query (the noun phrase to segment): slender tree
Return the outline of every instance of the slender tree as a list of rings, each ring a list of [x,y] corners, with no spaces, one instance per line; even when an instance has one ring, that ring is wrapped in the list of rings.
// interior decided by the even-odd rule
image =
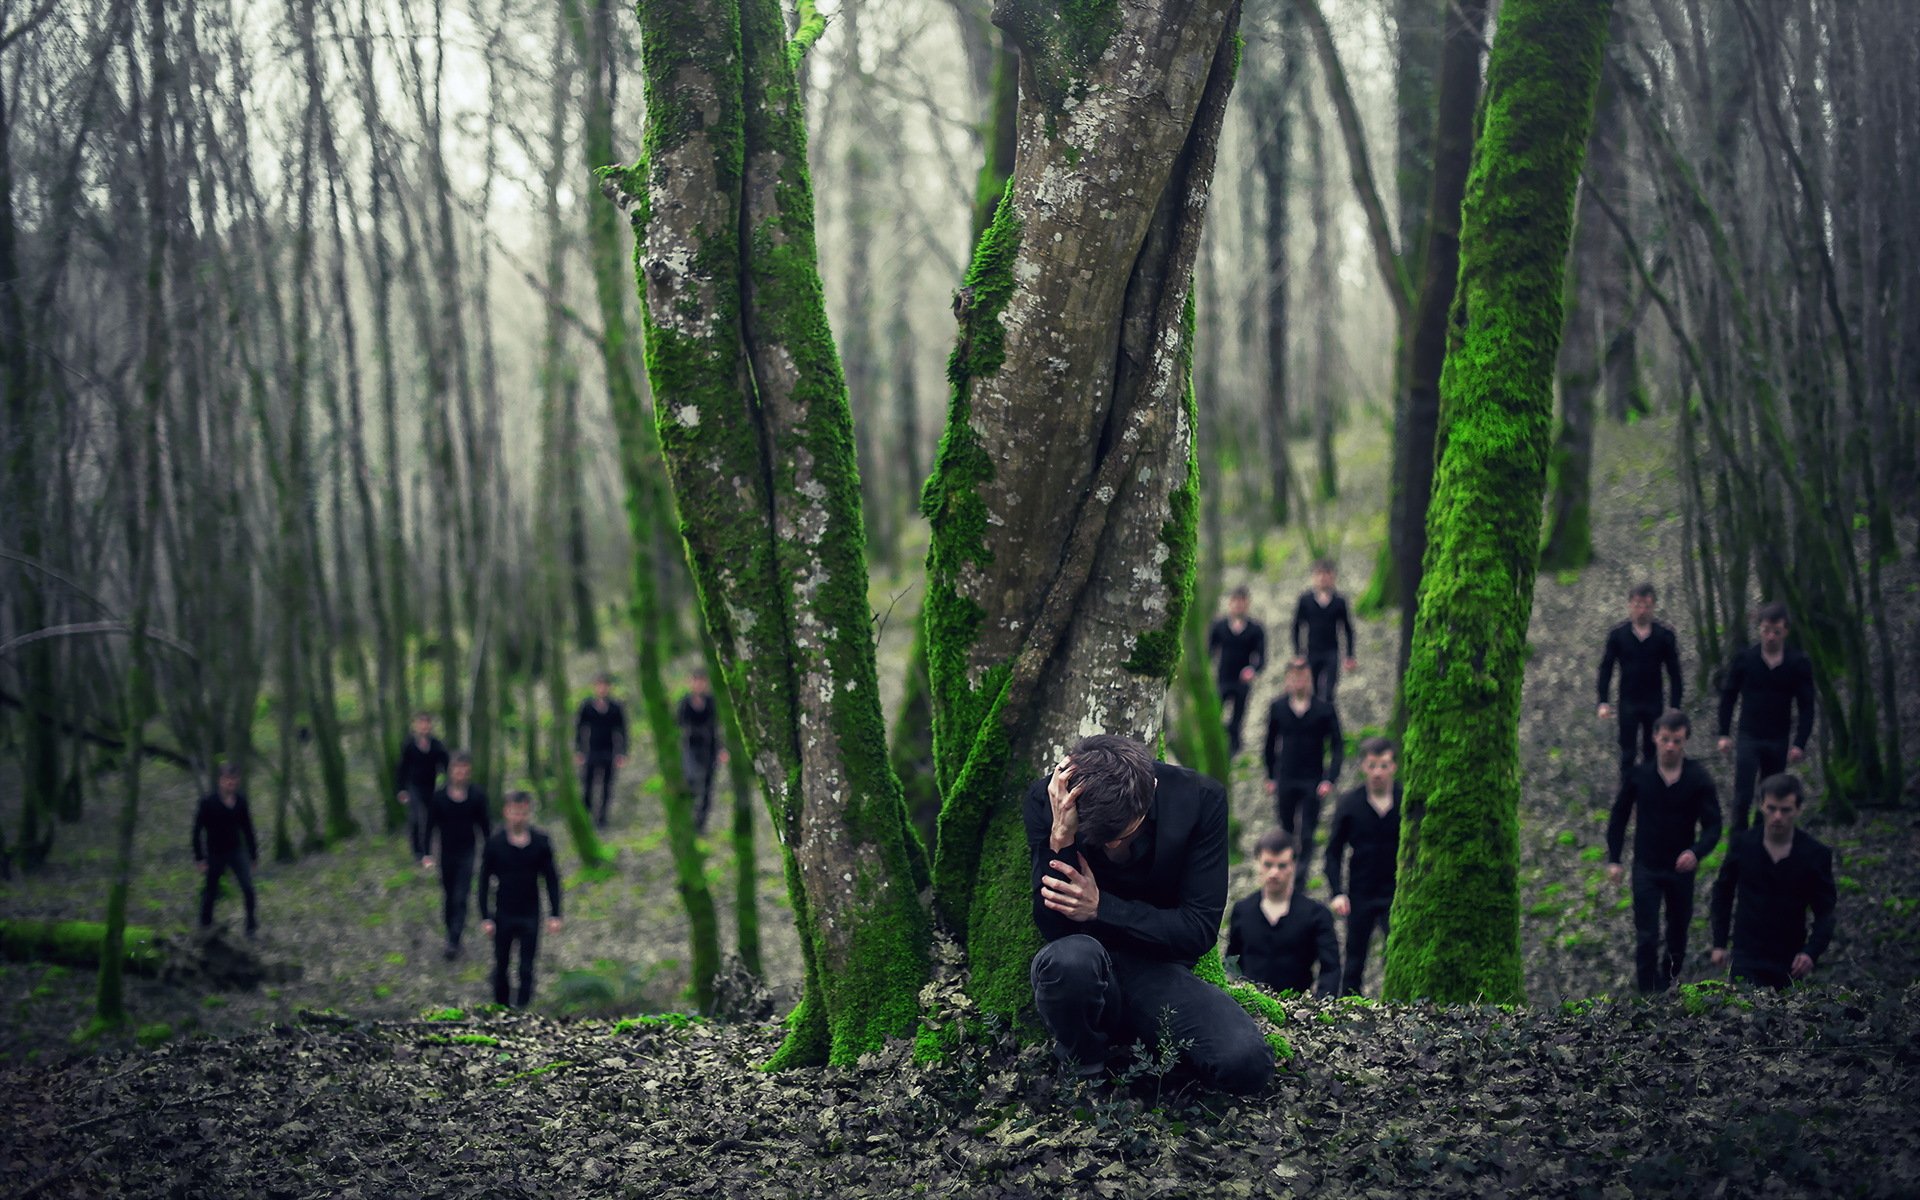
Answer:
[[[1572,234],[1574,194],[1590,128],[1611,0],[1505,0],[1489,63],[1484,119],[1462,208],[1457,331],[1442,380],[1444,418],[1407,696],[1406,779],[1399,875],[1388,948],[1386,995],[1400,999],[1516,1001],[1522,998],[1518,899],[1518,720],[1552,418],[1552,379],[1561,331],[1565,261]]]
[[[930,927],[912,886],[904,805],[886,754],[867,604],[858,476],[845,385],[827,323],[814,246],[812,197],[794,64],[806,43],[787,39],[778,0],[647,0],[638,6],[646,87],[645,158],[616,181],[639,204],[636,273],[646,312],[648,369],[658,394],[673,398],[657,410],[658,425],[706,620],[781,842],[805,963],[805,992],[774,1065],[848,1061],[910,1028],[929,967]]]

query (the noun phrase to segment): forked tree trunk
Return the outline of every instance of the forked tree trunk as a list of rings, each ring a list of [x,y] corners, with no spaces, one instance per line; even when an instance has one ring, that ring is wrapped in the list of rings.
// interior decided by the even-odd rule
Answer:
[[[858,479],[845,383],[828,326],[816,258],[803,116],[779,0],[644,0],[638,6],[646,89],[645,159],[616,180],[639,205],[636,272],[645,307],[649,371],[659,397],[658,426],[705,615],[780,840],[806,967],[806,990],[774,1065],[849,1061],[911,1028],[930,961],[930,929],[912,885],[900,788],[889,764],[875,673]]]
[[[1502,1002],[1522,1000],[1518,872],[1518,722],[1552,414],[1552,382],[1562,323],[1562,295],[1575,191],[1589,131],[1612,0],[1506,0],[1490,58],[1483,124],[1461,213],[1457,333],[1442,378],[1443,422],[1407,694],[1409,720],[1404,741],[1406,779],[1399,876],[1386,959],[1388,998]]]
[[[954,386],[945,436],[924,501],[933,528],[925,613],[938,770],[943,796],[934,892],[941,916],[967,942],[973,994],[988,1012],[1012,1015],[1030,1003],[1027,967],[1036,944],[1019,799],[1021,786],[1085,732],[1120,733],[1151,741],[1159,737],[1166,686],[1176,670],[1194,568],[1197,508],[1190,392],[1192,270],[1237,48],[1238,3],[1223,0],[1191,4],[1137,3],[1097,9],[1042,0],[1002,0],[995,20],[1022,52],[1015,171],[955,301],[961,332],[948,369]]]

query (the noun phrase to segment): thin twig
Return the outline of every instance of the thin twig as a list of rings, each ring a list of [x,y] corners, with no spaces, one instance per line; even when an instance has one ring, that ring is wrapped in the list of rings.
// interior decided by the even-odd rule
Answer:
[[[64,1128],[61,1132],[65,1134],[73,1134],[92,1127],[145,1112],[155,1112],[166,1109],[196,1103],[226,1098],[235,1094],[233,1089],[223,1089],[210,1093],[182,1097],[152,1105],[144,1104],[87,1119]]]

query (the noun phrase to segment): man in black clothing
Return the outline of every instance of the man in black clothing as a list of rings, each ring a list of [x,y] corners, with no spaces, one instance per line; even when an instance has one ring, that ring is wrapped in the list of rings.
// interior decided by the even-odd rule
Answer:
[[[1759,641],[1736,655],[1725,673],[1721,691],[1718,728],[1720,753],[1734,757],[1733,804],[1730,827],[1735,834],[1747,829],[1754,782],[1759,778],[1774,776],[1803,761],[1815,718],[1815,692],[1811,660],[1803,653],[1786,645],[1789,626],[1787,606],[1776,602],[1763,605],[1756,615]],[[1737,743],[1730,735],[1735,704],[1741,709]]]
[[[1651,583],[1640,583],[1630,590],[1628,600],[1629,620],[1614,627],[1607,636],[1598,678],[1598,716],[1605,721],[1616,708],[1608,703],[1615,664],[1620,668],[1619,723],[1620,773],[1623,784],[1639,757],[1654,758],[1654,724],[1665,710],[1680,708],[1683,687],[1676,634],[1670,627],[1653,619],[1656,591]],[[1668,677],[1671,704],[1662,705],[1661,673]]]
[[[1314,989],[1314,965],[1318,964],[1318,995],[1334,996],[1340,971],[1340,952],[1331,911],[1295,887],[1296,842],[1292,835],[1280,829],[1263,835],[1256,844],[1256,859],[1262,887],[1236,904],[1229,917],[1228,961],[1236,960],[1242,976],[1279,991],[1307,992]]]
[[[1390,912],[1395,893],[1400,815],[1401,788],[1397,781],[1397,754],[1394,744],[1385,737],[1370,737],[1357,747],[1365,784],[1343,795],[1334,812],[1326,855],[1326,870],[1332,898],[1329,907],[1334,914],[1348,918],[1341,994],[1358,995],[1362,990],[1370,941],[1377,928],[1383,943],[1390,927]],[[1351,874],[1344,870],[1351,850]]]
[[[1238,586],[1230,593],[1227,614],[1216,619],[1209,629],[1207,648],[1215,666],[1217,692],[1221,700],[1223,720],[1227,730],[1230,754],[1237,756],[1241,748],[1245,712],[1253,681],[1266,664],[1266,635],[1262,625],[1249,617],[1250,592],[1245,586]]]
[[[1613,806],[1607,832],[1609,881],[1618,884],[1624,872],[1621,863],[1627,822],[1637,809],[1631,894],[1636,935],[1636,984],[1642,995],[1664,991],[1680,978],[1694,905],[1694,886],[1698,864],[1717,845],[1722,829],[1715,782],[1707,769],[1684,755],[1691,721],[1677,709],[1664,713],[1655,724],[1655,761],[1641,764],[1626,776]],[[1666,954],[1660,955],[1660,910],[1664,902],[1666,914]]]
[[[396,771],[396,785],[399,801],[407,806],[409,844],[413,859],[424,860],[428,855],[431,817],[431,803],[439,777],[448,765],[449,755],[443,743],[432,734],[433,719],[427,712],[417,712],[412,719],[412,734],[402,748]]]
[[[1312,587],[1299,596],[1292,624],[1292,642],[1295,655],[1304,654],[1310,664],[1314,694],[1330,704],[1334,702],[1342,663],[1339,653],[1339,633],[1344,628],[1346,649],[1344,668],[1349,672],[1356,668],[1353,627],[1346,598],[1335,590],[1335,570],[1331,560],[1321,559],[1312,568]],[[1302,628],[1308,633],[1303,647]]]
[[[1099,1075],[1134,1042],[1158,1044],[1163,1037],[1180,1046],[1182,1064],[1208,1085],[1239,1094],[1263,1088],[1274,1073],[1273,1054],[1250,1017],[1229,995],[1193,974],[1193,966],[1216,942],[1227,895],[1227,799],[1223,785],[1187,769],[1156,762],[1143,744],[1125,737],[1098,735],[1081,739],[1050,776],[1033,782],[1024,796],[1023,814],[1031,856],[1035,923],[1047,944],[1034,956],[1030,971],[1038,1014],[1056,1039],[1056,1055],[1084,1078]]]
[[[256,896],[251,873],[257,864],[257,843],[246,797],[241,791],[238,765],[225,762],[217,772],[217,791],[202,797],[197,806],[192,831],[192,845],[196,869],[204,874],[199,920],[202,929],[210,927],[221,874],[230,870],[244,897],[247,937],[253,937],[258,929]]]
[[[574,760],[581,771],[583,803],[589,813],[594,813],[597,827],[606,828],[616,769],[625,767],[628,747],[628,726],[623,707],[610,697],[611,678],[605,672],[595,676],[592,696],[583,702],[576,716]],[[594,787],[596,779],[600,782],[601,790],[599,808],[594,807]]]
[[[518,993],[513,1006],[525,1008],[530,1002],[534,985],[534,960],[537,953],[540,929],[539,885],[544,880],[548,898],[547,932],[556,933],[562,928],[560,883],[552,844],[547,835],[531,826],[531,796],[525,791],[508,792],[503,804],[503,828],[490,837],[483,852],[479,882],[479,897],[483,931],[495,940],[495,963],[493,978],[495,1004],[509,1004],[508,969],[514,943],[520,946]],[[492,884],[497,878],[499,885],[496,904]]]
[[[1300,839],[1300,884],[1305,885],[1324,798],[1333,792],[1344,762],[1344,740],[1338,716],[1330,702],[1314,697],[1312,675],[1306,658],[1295,658],[1288,663],[1284,679],[1286,691],[1269,708],[1263,758],[1267,772],[1266,791],[1275,798],[1277,823]]]
[[[466,919],[477,849],[485,844],[492,831],[486,792],[471,784],[472,763],[470,754],[463,750],[451,756],[446,787],[436,792],[432,804],[432,829],[439,833],[439,865],[443,887],[443,912],[447,936],[443,957],[450,960],[458,956]],[[435,861],[430,854],[422,863],[431,868]]]
[[[1761,783],[1760,826],[1734,835],[1713,890],[1710,912],[1714,966],[1726,963],[1731,928],[1733,980],[1781,989],[1809,976],[1831,940],[1836,921],[1837,895],[1830,848],[1794,826],[1803,808],[1804,789],[1797,775],[1780,773]],[[1810,933],[1806,922],[1809,911],[1813,919]]]
[[[685,785],[694,802],[696,830],[703,835],[710,812],[715,763],[723,760],[719,745],[715,705],[706,671],[696,669],[689,675],[689,690],[679,701],[674,718],[679,729],[682,774]]]

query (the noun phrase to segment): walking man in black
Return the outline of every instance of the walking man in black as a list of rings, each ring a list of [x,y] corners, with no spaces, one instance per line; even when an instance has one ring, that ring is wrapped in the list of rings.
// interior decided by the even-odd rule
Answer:
[[[508,792],[502,809],[503,827],[488,839],[482,858],[478,889],[483,931],[494,939],[495,959],[493,982],[495,1004],[509,1004],[508,971],[514,944],[519,946],[518,992],[512,1004],[523,1009],[530,1003],[534,986],[534,965],[541,927],[539,885],[544,881],[548,898],[547,932],[556,933],[562,928],[560,883],[552,843],[545,833],[531,826],[531,796],[525,791]],[[492,885],[497,878],[499,884],[496,902]]]
[[[1357,665],[1354,646],[1354,630],[1346,598],[1335,590],[1335,569],[1331,560],[1321,559],[1314,564],[1311,575],[1312,587],[1299,596],[1292,626],[1292,642],[1295,655],[1305,655],[1311,668],[1314,694],[1330,704],[1334,702],[1341,669],[1352,671]],[[1343,665],[1339,652],[1339,634],[1342,629],[1345,634],[1346,653]],[[1303,648],[1302,628],[1307,634]]]
[[[1280,829],[1264,834],[1256,844],[1256,860],[1262,887],[1234,905],[1229,918],[1228,960],[1237,960],[1241,975],[1278,991],[1314,991],[1314,966],[1318,965],[1318,995],[1334,996],[1340,972],[1340,953],[1332,912],[1294,885],[1297,845],[1294,836]]]
[[[244,897],[247,937],[255,936],[258,929],[256,896],[251,873],[257,864],[257,843],[246,797],[241,791],[238,765],[225,762],[217,771],[217,790],[201,798],[197,806],[192,831],[192,845],[196,869],[204,874],[199,919],[201,929],[210,928],[221,874],[231,872]]]
[[[1654,725],[1664,710],[1680,708],[1683,690],[1677,638],[1671,627],[1652,619],[1657,594],[1651,582],[1634,585],[1628,596],[1629,620],[1614,627],[1607,636],[1598,677],[1598,716],[1605,721],[1616,708],[1608,702],[1615,665],[1620,668],[1620,691],[1617,709],[1619,724],[1620,776],[1623,784],[1639,757],[1654,758]],[[1671,701],[1662,706],[1661,672],[1667,676]]]
[[[1333,913],[1347,918],[1342,994],[1357,995],[1362,991],[1369,945],[1377,928],[1384,946],[1396,884],[1401,788],[1397,781],[1397,752],[1390,739],[1372,736],[1358,746],[1364,784],[1341,796],[1333,817],[1326,855],[1326,867]],[[1351,853],[1350,874],[1346,869],[1349,849]]]
[[[1782,990],[1810,975],[1831,940],[1836,922],[1837,895],[1830,848],[1795,826],[1803,808],[1804,788],[1798,776],[1781,772],[1761,783],[1760,826],[1734,834],[1713,890],[1710,912],[1714,966],[1727,962],[1730,930],[1733,980]]]
[[[710,813],[715,763],[722,760],[719,745],[716,712],[708,675],[697,668],[689,675],[689,690],[678,703],[675,718],[679,731],[682,775],[685,785],[694,802],[696,831],[703,835]]]
[[[1655,724],[1656,758],[1629,771],[1613,806],[1607,831],[1608,879],[1618,885],[1623,875],[1621,860],[1628,820],[1637,812],[1631,894],[1636,935],[1636,985],[1641,994],[1662,992],[1679,980],[1694,906],[1694,886],[1699,862],[1717,846],[1722,828],[1715,781],[1704,767],[1684,755],[1691,721],[1677,709],[1664,713]],[[1665,905],[1665,955],[1661,954],[1660,908]]]
[[[439,834],[439,865],[443,890],[443,910],[447,940],[442,956],[450,961],[458,956],[467,915],[476,856],[491,834],[491,821],[485,791],[471,784],[472,762],[470,754],[463,750],[451,756],[446,787],[436,792],[432,804],[432,830]],[[431,854],[422,861],[428,868],[436,864]]]
[[[625,767],[628,747],[628,726],[623,707],[610,697],[611,678],[604,672],[595,676],[592,696],[583,702],[576,716],[574,760],[581,771],[583,803],[589,813],[594,813],[597,827],[606,828],[616,769]],[[594,805],[594,788],[596,779],[601,785],[600,801],[597,812]]]
[[[1736,655],[1725,673],[1719,706],[1718,751],[1734,758],[1733,804],[1730,827],[1735,834],[1747,829],[1755,779],[1774,776],[1803,761],[1815,718],[1815,692],[1811,660],[1803,653],[1786,645],[1789,625],[1787,606],[1776,602],[1762,606],[1756,615],[1759,641]],[[1735,704],[1741,709],[1737,743],[1730,735]]]
[[[1284,679],[1285,692],[1269,706],[1263,759],[1267,772],[1266,791],[1275,798],[1277,821],[1285,831],[1295,834],[1299,840],[1301,885],[1305,885],[1324,798],[1333,792],[1343,766],[1345,747],[1339,719],[1330,701],[1314,697],[1312,676],[1306,659],[1296,657],[1287,664]]]
[[[1264,1088],[1274,1072],[1273,1054],[1250,1017],[1228,994],[1192,974],[1199,957],[1215,946],[1227,896],[1227,799],[1224,786],[1189,769],[1156,762],[1142,743],[1120,736],[1098,735],[1081,739],[1055,771],[1028,787],[1022,810],[1031,855],[1034,921],[1047,944],[1034,956],[1030,972],[1038,1014],[1056,1040],[1056,1056],[1083,1077],[1099,1076],[1134,1043],[1158,1044],[1164,1036],[1180,1047],[1181,1065],[1207,1085],[1241,1094]]]
[[[411,736],[403,746],[396,770],[396,785],[400,802],[406,805],[410,851],[415,860],[424,861],[428,854],[431,817],[431,803],[439,777],[449,763],[447,748],[432,733],[433,717],[425,711],[413,715]]]
[[[1238,586],[1230,593],[1227,613],[1214,621],[1208,633],[1208,653],[1215,666],[1217,692],[1221,700],[1223,719],[1228,735],[1230,754],[1237,757],[1241,749],[1245,713],[1253,681],[1266,664],[1266,635],[1262,625],[1249,617],[1250,592],[1246,586]]]

